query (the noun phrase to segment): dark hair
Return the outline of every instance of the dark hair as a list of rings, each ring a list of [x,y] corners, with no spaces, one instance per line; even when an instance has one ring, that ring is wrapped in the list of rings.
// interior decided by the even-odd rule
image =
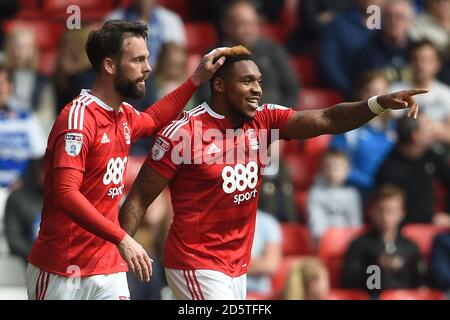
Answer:
[[[415,52],[424,47],[431,47],[434,51],[439,60],[442,60],[441,54],[434,43],[427,39],[421,39],[423,40],[416,41],[412,43],[409,49],[409,58],[412,58],[412,56]]]
[[[212,84],[215,79],[219,77],[224,78],[229,70],[236,62],[245,60],[249,60],[254,61],[251,52],[246,48],[242,46],[236,46],[227,49],[227,51],[222,55],[226,57],[226,59],[224,63],[216,72],[211,78],[210,83]],[[213,61],[214,64],[220,57],[216,57]]]
[[[147,38],[147,33],[148,29],[147,25],[137,22],[127,22],[119,20],[109,20],[103,24],[101,29],[93,31],[90,33],[87,41],[85,47],[86,52],[90,62],[96,72],[100,71],[102,62],[106,57],[115,58],[120,58],[122,54],[122,45],[124,40],[131,37],[142,37],[145,41]]]
[[[372,193],[370,197],[370,201],[369,202],[372,206],[379,201],[394,197],[400,197],[403,204],[406,198],[405,193],[402,189],[395,185],[389,184],[385,184],[377,187]]]
[[[397,121],[397,128],[398,144],[403,144],[411,142],[413,132],[417,131],[419,128],[419,122],[416,120],[412,118],[405,116],[404,116]]]
[[[10,83],[12,82],[12,73],[10,69],[6,66],[2,64],[0,64],[0,73],[6,73],[7,78]]]

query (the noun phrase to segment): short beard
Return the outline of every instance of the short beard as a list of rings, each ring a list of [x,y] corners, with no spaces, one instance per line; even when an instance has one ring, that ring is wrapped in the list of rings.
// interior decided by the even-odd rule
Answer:
[[[121,95],[122,95],[124,99],[133,99],[140,100],[144,98],[145,94],[145,84],[144,86],[144,90],[140,90],[138,87],[137,81],[133,81],[126,77],[123,71],[119,65],[118,68],[118,72],[116,77],[114,80],[114,86],[116,91]]]

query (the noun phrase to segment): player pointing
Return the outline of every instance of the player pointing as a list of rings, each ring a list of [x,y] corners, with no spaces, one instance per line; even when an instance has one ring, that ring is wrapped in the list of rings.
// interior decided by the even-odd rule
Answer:
[[[385,110],[410,108],[410,115],[417,116],[418,106],[412,97],[427,90],[412,90],[374,97],[366,101],[339,104],[326,109],[309,111],[298,111],[272,104],[258,105],[262,92],[261,84],[262,76],[249,51],[243,47],[235,47],[225,50],[226,61],[210,80],[212,93],[210,104],[204,103],[184,115],[161,130],[123,206],[119,216],[121,225],[130,235],[134,234],[148,206],[169,183],[174,213],[174,217],[165,246],[164,263],[168,282],[177,299],[246,299],[246,275],[250,260],[259,190],[261,183],[261,170],[265,164],[257,150],[264,147],[261,142],[261,134],[271,134],[277,129],[281,139],[305,139],[324,134],[337,134],[357,128]],[[228,134],[230,130],[235,134]]]

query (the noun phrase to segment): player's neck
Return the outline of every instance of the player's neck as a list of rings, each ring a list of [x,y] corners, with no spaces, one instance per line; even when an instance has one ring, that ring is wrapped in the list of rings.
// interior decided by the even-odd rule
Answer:
[[[235,112],[233,112],[233,109],[229,106],[230,105],[221,99],[218,99],[214,97],[211,98],[210,108],[215,112],[218,114],[222,115],[232,124],[233,128],[239,127],[245,121],[240,115]]]
[[[121,95],[117,93],[117,91],[105,85],[101,82],[96,80],[90,92],[90,94],[91,94],[96,97],[102,101],[117,112],[119,111],[121,106],[124,99]]]

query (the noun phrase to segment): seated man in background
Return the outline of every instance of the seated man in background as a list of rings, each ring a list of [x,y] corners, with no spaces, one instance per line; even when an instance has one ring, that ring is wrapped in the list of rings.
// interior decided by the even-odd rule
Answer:
[[[248,270],[247,285],[247,289],[249,293],[266,294],[270,294],[272,290],[271,280],[271,276],[277,272],[279,267],[282,255],[282,237],[280,225],[276,219],[268,213],[259,210],[257,211],[255,233],[252,249],[252,262]]]
[[[377,174],[376,181],[376,185],[387,184],[392,184],[401,188],[405,193],[406,215],[403,223],[433,223],[440,226],[450,226],[450,210],[449,206],[450,176],[450,168],[444,155],[430,148],[434,141],[434,128],[428,119],[425,115],[421,115],[415,122],[406,117],[400,119],[397,124],[398,143],[381,165]],[[436,212],[435,203],[436,196],[434,191],[434,184],[436,177],[446,188],[446,196],[447,204],[444,212]]]
[[[416,288],[421,285],[424,268],[422,257],[416,244],[402,236],[400,232],[400,226],[404,216],[404,192],[395,186],[385,185],[376,189],[369,207],[369,215],[371,230],[355,239],[350,245],[346,253],[343,266],[342,282],[343,288],[368,289],[370,294],[375,296],[379,293],[379,289],[397,289]],[[374,265],[380,267],[380,287],[371,289],[368,286],[368,278],[372,275],[367,272],[367,268]]]

